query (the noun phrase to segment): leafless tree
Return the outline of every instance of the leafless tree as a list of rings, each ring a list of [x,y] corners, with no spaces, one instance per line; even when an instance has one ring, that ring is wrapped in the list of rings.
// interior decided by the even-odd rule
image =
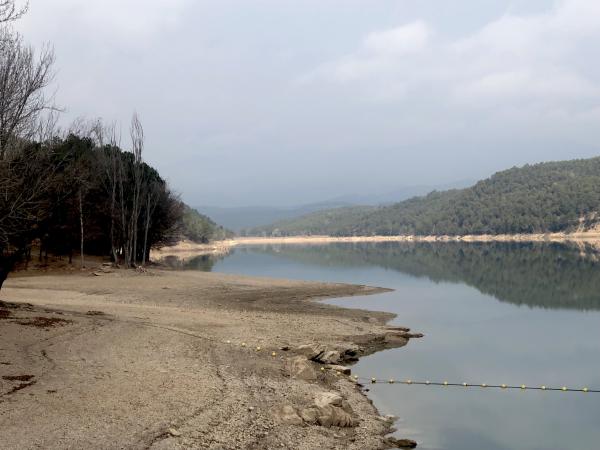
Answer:
[[[28,2],[26,2],[20,7],[16,5],[14,0],[0,0],[0,23],[6,23],[14,21],[20,18],[27,12],[28,8]]]
[[[53,49],[49,46],[45,46],[37,57],[32,47],[23,43],[21,36],[5,27],[0,28],[0,159],[4,159],[9,149],[15,149],[18,143],[32,138],[39,129],[40,119],[45,111],[58,109],[53,105],[53,95],[47,95],[47,88],[53,79],[52,69],[55,59]]]
[[[138,228],[140,214],[142,206],[142,190],[144,185],[144,181],[143,177],[144,173],[143,161],[142,157],[144,145],[144,132],[137,113],[133,113],[130,129],[130,134],[132,147],[133,161],[132,173],[133,177],[133,187],[131,211],[131,215],[129,221],[129,235],[128,239],[130,246],[130,258],[129,265],[135,265],[137,258]]]
[[[157,205],[158,200],[160,193],[158,186],[154,183],[148,183],[146,187],[145,210],[144,237],[143,249],[142,258],[142,265],[145,265],[147,261],[147,255],[149,250],[147,245],[148,243],[148,236],[152,218],[155,209]]]

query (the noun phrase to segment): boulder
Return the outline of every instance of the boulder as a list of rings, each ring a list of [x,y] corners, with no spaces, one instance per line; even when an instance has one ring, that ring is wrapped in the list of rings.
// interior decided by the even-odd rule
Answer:
[[[315,398],[315,407],[318,411],[316,422],[323,426],[329,427],[333,426],[344,427],[354,427],[358,425],[358,421],[355,416],[354,412],[348,402],[342,396],[335,392],[324,392],[319,394]]]
[[[297,356],[299,357],[292,358],[287,361],[285,367],[287,371],[292,377],[308,381],[313,381],[317,379],[317,373],[310,362],[302,356]]]
[[[300,412],[300,416],[304,422],[308,423],[309,424],[317,424],[320,413],[320,412],[319,408],[315,406],[310,406],[312,407],[305,408]]]
[[[311,344],[307,344],[301,345],[296,348],[297,353],[304,356],[308,359],[312,360],[322,354],[325,350],[325,348],[318,344],[315,343]]]
[[[303,422],[302,418],[298,415],[296,411],[291,405],[285,404],[274,410],[274,414],[277,420],[281,423],[287,425],[301,425]]]
[[[326,406],[319,409],[319,414],[317,420],[321,426],[329,427],[333,426],[342,427],[354,427],[358,425],[358,422],[353,415],[342,408],[334,406]]]

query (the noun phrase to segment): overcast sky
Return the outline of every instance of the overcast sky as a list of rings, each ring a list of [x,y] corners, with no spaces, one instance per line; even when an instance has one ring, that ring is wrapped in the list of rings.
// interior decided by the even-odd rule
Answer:
[[[345,194],[382,192],[409,185],[439,185],[459,180],[480,178],[502,169],[533,162],[600,155],[600,1],[596,0],[394,0],[30,0],[30,13],[17,25],[31,44],[53,43],[57,57],[57,102],[67,108],[64,121],[81,116],[120,120],[125,128],[135,108],[143,121],[147,138],[146,158],[191,205],[286,205],[324,200]]]

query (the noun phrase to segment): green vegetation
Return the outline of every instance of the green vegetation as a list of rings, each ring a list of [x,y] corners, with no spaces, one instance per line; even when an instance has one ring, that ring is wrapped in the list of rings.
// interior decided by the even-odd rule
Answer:
[[[322,235],[342,236],[363,235],[445,235],[568,232],[579,228],[586,229],[598,224],[600,208],[600,156],[592,159],[542,163],[499,172],[469,188],[439,192],[435,191],[423,197],[416,197],[390,206],[345,208],[322,211],[252,230],[255,235]]]
[[[181,236],[186,239],[199,243],[206,243],[211,241],[227,239],[233,237],[233,233],[230,231],[217,224],[207,216],[199,213],[198,211],[186,205],[184,205],[181,230]]]
[[[590,310],[600,310],[600,264],[598,251],[591,247],[584,248],[562,244],[524,243],[369,243],[292,246],[287,245],[275,246],[252,247],[252,251],[257,251],[310,264],[316,264],[324,266],[365,267],[376,266],[418,277],[425,277],[435,282],[463,283],[504,302],[533,307]]]

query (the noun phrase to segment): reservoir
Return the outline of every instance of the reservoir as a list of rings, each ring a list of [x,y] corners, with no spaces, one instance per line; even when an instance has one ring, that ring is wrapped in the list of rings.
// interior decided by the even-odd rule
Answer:
[[[501,243],[338,243],[322,245],[252,246],[236,248],[228,255],[217,260],[203,256],[184,261],[183,268],[258,276],[364,284],[395,289],[389,293],[329,301],[340,306],[393,312],[398,316],[391,324],[404,326],[425,334],[424,338],[411,340],[406,347],[385,351],[363,358],[351,370],[365,378],[422,380],[515,385],[600,389],[600,252],[588,245]],[[393,384],[366,385],[380,413],[398,416],[398,435],[417,440],[421,449],[474,450],[593,450],[600,448],[600,393],[531,391]]]

